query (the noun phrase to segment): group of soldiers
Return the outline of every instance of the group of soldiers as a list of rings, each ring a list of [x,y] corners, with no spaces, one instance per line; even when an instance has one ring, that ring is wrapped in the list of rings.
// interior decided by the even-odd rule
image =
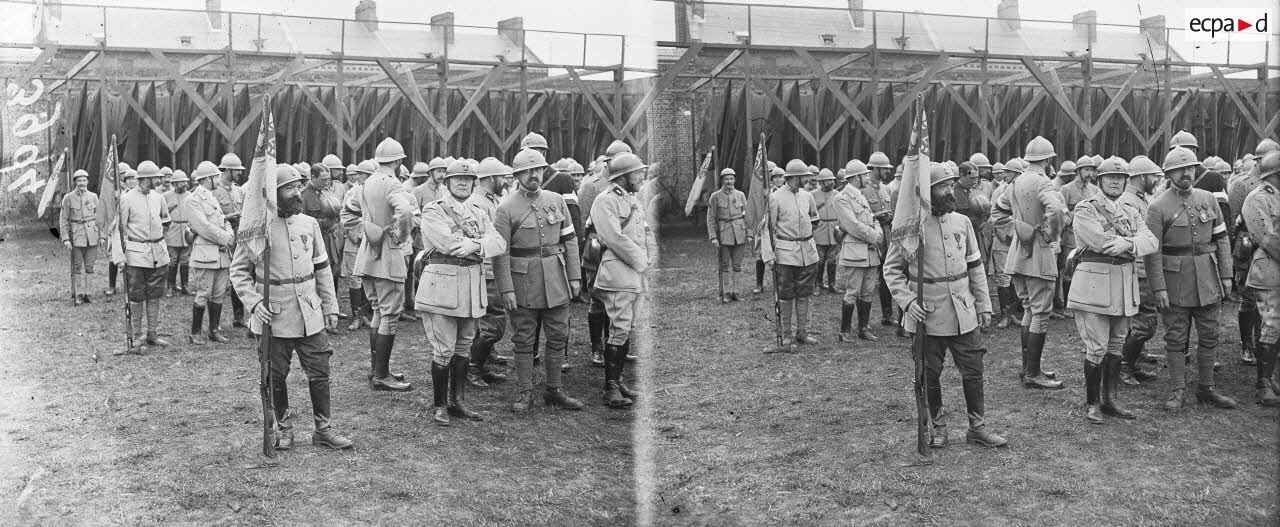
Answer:
[[[1036,389],[1061,389],[1064,383],[1042,363],[1050,318],[1073,318],[1084,347],[1085,419],[1102,425],[1105,416],[1132,419],[1136,416],[1117,402],[1119,384],[1139,385],[1158,377],[1142,365],[1158,360],[1143,351],[1160,318],[1165,323],[1165,356],[1172,385],[1165,409],[1182,409],[1186,396],[1191,326],[1198,336],[1196,401],[1218,408],[1236,408],[1239,403],[1215,390],[1219,325],[1224,301],[1240,299],[1241,362],[1256,367],[1255,399],[1258,406],[1280,407],[1280,383],[1276,379],[1280,334],[1280,147],[1268,138],[1232,165],[1217,157],[1199,158],[1196,137],[1180,130],[1160,164],[1142,155],[1131,158],[1086,156],[1054,166],[1055,147],[1042,136],[1030,141],[1022,157],[993,165],[981,152],[960,163],[936,162],[920,169],[931,185],[930,213],[920,224],[921,249],[911,258],[890,237],[903,172],[878,151],[865,163],[854,158],[836,174],[798,160],[765,167],[771,181],[766,212],[758,225],[747,225],[745,195],[735,188],[736,175],[731,168],[720,173],[721,188],[709,197],[706,221],[710,240],[718,247],[723,303],[738,300],[738,277],[745,255],[758,246],[756,293],[761,292],[766,261],[773,262],[782,346],[765,352],[791,352],[817,341],[809,331],[809,300],[824,290],[843,293],[838,340],[852,343],[855,314],[858,339],[876,341],[869,328],[871,308],[879,290],[883,325],[898,327],[899,337],[924,330],[925,393],[933,426],[931,447],[948,444],[939,380],[946,350],[950,349],[961,375],[969,424],[967,441],[987,446],[1005,446],[1008,440],[985,429],[981,332],[1013,326],[1021,328],[1021,385]]]
[[[612,408],[629,408],[639,395],[623,378],[625,364],[637,359],[631,352],[632,330],[639,326],[649,288],[646,271],[656,263],[657,247],[640,192],[649,168],[623,141],[616,141],[586,169],[568,157],[550,165],[546,138],[530,132],[509,165],[497,159],[437,158],[405,168],[405,148],[391,137],[377,145],[373,159],[345,167],[332,153],[316,164],[279,164],[275,170],[277,216],[262,227],[270,249],[263,261],[245,246],[238,218],[245,203],[245,167],[234,154],[226,154],[219,165],[202,161],[189,177],[179,169],[167,177],[153,161],[141,161],[136,170],[120,163],[121,192],[115,221],[103,220],[97,196],[87,190],[88,174],[81,169],[73,176],[77,188],[63,197],[60,235],[71,250],[74,303],[89,302],[88,288],[98,245],[106,245],[111,254],[110,294],[114,294],[116,265],[126,273],[132,345],[116,354],[135,354],[170,345],[159,336],[160,299],[175,292],[194,295],[190,344],[206,344],[202,323],[207,312],[209,340],[228,342],[221,332],[222,299],[230,295],[234,310],[233,326],[246,326],[253,337],[269,332],[269,361],[279,450],[292,448],[293,436],[286,381],[294,351],[307,377],[315,423],[314,444],[342,450],[353,444],[330,427],[329,335],[337,332],[340,318],[351,317],[350,331],[369,327],[370,387],[396,393],[414,389],[404,374],[390,371],[398,321],[421,321],[432,355],[434,421],[447,427],[453,418],[483,420],[466,404],[465,389],[508,380],[488,365],[514,361],[517,391],[511,410],[526,413],[534,403],[534,368],[539,360],[545,369],[543,400],[550,407],[581,411],[586,405],[564,392],[561,373],[568,369],[569,303],[588,302],[593,365],[604,368],[603,402]],[[492,353],[510,325],[514,359]],[[337,291],[345,280],[352,314],[340,313]],[[166,192],[159,189],[161,180],[172,184]]]

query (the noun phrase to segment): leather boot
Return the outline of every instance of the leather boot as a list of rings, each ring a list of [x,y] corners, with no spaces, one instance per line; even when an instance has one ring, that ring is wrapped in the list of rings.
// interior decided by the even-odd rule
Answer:
[[[275,450],[280,451],[288,451],[292,449],[295,442],[294,429],[289,415],[286,414],[283,419],[277,418],[277,428],[275,432]]]
[[[1167,410],[1179,410],[1183,408],[1185,399],[1185,361],[1186,353],[1179,351],[1172,351],[1166,350],[1169,374],[1172,389],[1170,398],[1166,400],[1164,407]]]
[[[783,300],[779,302],[780,320],[776,322],[778,326],[777,330],[781,337],[782,345],[778,347],[766,350],[765,353],[794,353],[796,350],[796,346],[791,337],[793,301]]]
[[[480,421],[484,419],[482,415],[469,409],[465,402],[466,376],[468,363],[468,359],[454,355],[449,366],[450,379],[449,386],[449,399],[448,412],[451,416],[469,420]]]
[[[192,315],[191,330],[188,339],[189,343],[195,345],[203,345],[207,343],[202,333],[202,326],[206,309],[204,306],[192,305]]]
[[[765,271],[765,262],[758,260],[755,263],[755,268],[756,286],[752,293],[758,294],[763,291],[763,287]]]
[[[167,341],[158,337],[160,304],[158,300],[148,300],[145,302],[147,319],[147,332],[145,341],[150,346],[163,348],[170,346]]]
[[[610,408],[626,408],[633,404],[632,400],[623,396],[617,382],[620,376],[624,361],[625,352],[620,345],[606,344],[605,349],[605,380],[602,398]]]
[[[134,346],[123,349],[119,349],[112,352],[112,356],[117,356],[129,354],[134,355],[143,355],[144,347],[143,332],[143,328],[142,324],[143,320],[144,304],[140,302],[129,302],[130,308],[130,325],[133,331],[132,338]]]
[[[583,409],[585,405],[578,400],[567,395],[561,387],[547,387],[543,395],[544,404],[562,409],[575,411]]]
[[[588,313],[587,319],[588,323],[591,346],[591,365],[598,367],[603,367],[605,363],[603,356],[603,336],[605,329],[604,324],[605,314],[601,313]]]
[[[882,315],[881,326],[891,327],[896,324],[893,314],[894,308],[891,293],[888,291],[887,286],[881,276],[878,291],[880,304]]]
[[[178,265],[174,264],[168,266],[166,270],[166,287],[164,295],[166,297],[173,297],[176,287],[176,280],[178,269]]]
[[[811,301],[811,297],[802,297],[795,300],[796,320],[796,325],[795,342],[798,344],[809,345],[818,344],[818,340],[810,336],[807,332],[807,327],[809,319],[809,310]]]
[[[632,353],[631,342],[629,339],[623,344],[624,357],[624,361],[628,363],[634,363],[639,360],[638,356]]]
[[[622,351],[623,359],[619,364],[615,373],[614,380],[618,387],[620,393],[626,398],[636,400],[639,394],[624,383],[624,374],[626,361],[625,359],[630,353],[631,345],[631,341],[627,340],[621,347]]]
[[[1277,364],[1278,355],[1280,355],[1280,344],[1257,343],[1257,357],[1256,372],[1257,380],[1255,386],[1256,403],[1260,406],[1267,407],[1280,407],[1280,396],[1275,391],[1272,382],[1272,376]]]
[[[1143,382],[1149,381],[1159,378],[1157,374],[1145,371],[1137,362],[1138,357],[1143,347],[1143,343],[1134,338],[1127,338],[1122,349],[1122,355],[1120,359],[1120,378],[1123,383],[1127,385],[1139,385]]]
[[[1235,409],[1238,405],[1234,399],[1216,392],[1213,385],[1200,384],[1197,389],[1196,398],[1199,403],[1213,406],[1217,408],[1226,409]]]
[[[1005,447],[1008,443],[1007,439],[987,429],[985,425],[985,411],[984,388],[982,380],[978,379],[963,380],[963,395],[964,393],[969,428],[966,434],[966,442],[988,447]]]
[[[980,424],[975,427],[973,424],[974,420],[970,418],[971,426],[966,433],[966,442],[982,446],[996,448],[1005,447],[1009,444],[1007,439],[997,434],[986,429],[985,424]]]
[[[603,344],[596,342],[592,343],[591,356],[591,364],[595,367],[605,367],[605,362],[603,354]]]
[[[209,323],[209,340],[219,343],[227,343],[231,340],[221,334],[220,329],[220,322],[223,306],[221,303],[209,301],[208,305]]]
[[[313,445],[327,447],[336,450],[342,450],[352,448],[353,442],[349,439],[340,435],[330,427],[316,430],[313,434],[312,439]]]
[[[487,340],[475,339],[471,347],[471,356],[467,370],[467,381],[471,386],[481,388],[487,387],[492,383],[506,382],[507,376],[489,370],[486,363],[489,356],[492,352],[495,343]]]
[[[180,284],[177,290],[184,295],[192,295],[192,292],[188,289],[189,279],[189,266],[184,264],[179,266],[179,272]]]
[[[362,326],[362,316],[360,315],[363,307],[360,300],[362,289],[348,288],[348,295],[352,313],[351,321],[347,328],[350,331],[358,331]]]
[[[1241,345],[1241,363],[1248,365],[1255,365],[1259,362],[1256,357],[1258,350],[1254,340],[1254,313],[1248,312],[1242,310],[1238,313],[1238,317]]]
[[[371,382],[375,390],[399,392],[407,392],[413,389],[411,384],[398,380],[389,373],[389,362],[394,345],[395,335],[384,335],[375,333],[375,366],[374,377]]]
[[[858,335],[860,339],[875,342],[879,340],[878,337],[871,333],[869,323],[871,308],[871,303],[867,301],[859,300],[856,305],[857,309]]]
[[[1024,382],[1024,387],[1042,389],[1050,389],[1055,390],[1064,388],[1062,382],[1051,379],[1041,371],[1040,365],[1047,334],[1028,332],[1027,337],[1028,356],[1027,377]]]
[[[1021,352],[1021,364],[1019,377],[1021,383],[1025,385],[1026,383],[1030,352],[1028,348],[1028,339],[1029,331],[1026,327],[1022,327],[1020,332]]]
[[[431,365],[431,373],[433,392],[433,403],[434,413],[433,420],[440,426],[449,426],[451,422],[448,410],[448,399],[450,387],[451,372],[449,367],[439,364],[433,359]]]
[[[942,448],[948,445],[949,440],[947,427],[942,410],[942,396],[940,382],[940,378],[931,376],[926,373],[925,384],[925,392],[927,407],[932,425],[930,432],[930,448]]]
[[[1088,422],[1092,424],[1103,424],[1104,420],[1101,409],[1101,402],[1100,395],[1102,380],[1102,365],[1098,364],[1094,364],[1086,359],[1084,363],[1084,371],[1086,386],[1086,403],[1087,409],[1085,417]]]
[[[315,431],[312,436],[313,445],[326,447],[337,450],[352,448],[353,444],[351,440],[338,434],[330,425],[330,412],[331,404],[329,379],[308,379],[309,392],[312,402]]]
[[[852,329],[852,321],[855,310],[861,306],[859,305],[841,302],[841,313],[840,326],[838,334],[838,338],[839,342],[853,342]]]
[[[1102,367],[1102,397],[1101,412],[1106,415],[1126,419],[1135,419],[1137,415],[1117,404],[1118,388],[1120,381],[1120,357],[1112,354],[1108,354],[1103,358]]]

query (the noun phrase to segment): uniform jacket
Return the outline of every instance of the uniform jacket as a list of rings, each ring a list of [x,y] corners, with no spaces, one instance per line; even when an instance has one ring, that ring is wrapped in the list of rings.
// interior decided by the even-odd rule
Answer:
[[[357,227],[347,227],[345,221],[340,222],[343,226],[342,232],[345,238],[343,250],[344,254],[344,262],[347,255],[354,261],[364,238],[364,229]],[[351,201],[359,199],[362,187],[360,184],[355,184],[345,192],[342,202],[344,211],[351,206]]]
[[[1005,273],[1051,280],[1056,280],[1058,273],[1056,254],[1051,249],[1050,241],[1059,241],[1064,206],[1059,194],[1041,168],[1035,164],[1014,179],[993,206],[992,220],[998,230],[1005,223],[1012,223],[1014,235],[1011,241],[1005,267]]]
[[[419,185],[413,186],[410,191],[413,196],[422,209],[425,205],[443,197],[448,192],[442,192],[442,190],[436,183],[428,182]]]
[[[880,223],[873,217],[871,208],[863,193],[864,189],[859,189],[847,184],[834,200],[834,208],[837,216],[839,228],[844,234],[839,255],[839,265],[858,267],[873,267],[881,264],[882,260],[880,249],[884,236]]]
[[[954,188],[954,195],[956,199],[956,212],[969,218],[971,223],[975,228],[975,230],[980,230],[981,226],[985,223],[990,215],[990,209],[983,210],[974,206],[972,199],[982,194],[981,193],[977,183],[973,188],[967,189],[958,184]]]
[[[997,203],[1000,199],[1011,186],[1007,183],[1002,183],[995,188],[992,194],[992,206],[989,224],[993,225],[993,230],[992,251],[1008,251],[1014,235],[1012,221],[1006,221],[997,224],[994,220],[994,212]]]
[[[338,214],[330,210],[326,205],[327,194],[324,191],[314,188],[310,185],[306,185],[302,190],[301,195],[303,199],[303,213],[316,219],[321,228],[322,232],[329,233],[333,232],[337,225],[339,220]]]
[[[359,187],[354,200],[348,201],[341,215],[344,225],[349,229],[363,229],[364,240],[357,253],[354,270],[354,275],[403,282],[408,274],[402,246],[410,244],[415,212],[413,198],[401,185],[394,175],[382,166]]]
[[[415,297],[415,309],[439,315],[466,318],[478,318],[486,313],[487,304],[486,281],[481,262],[506,251],[506,242],[496,231],[488,214],[480,207],[467,200],[460,203],[449,193],[424,205],[420,223],[427,263],[419,280]],[[479,250],[460,259],[475,262],[469,265],[429,261],[434,256],[449,256],[448,246],[469,239]],[[457,220],[451,215],[447,211],[452,211]]]
[[[1193,187],[1210,192],[1218,203],[1224,222],[1231,221],[1228,219],[1239,214],[1237,210],[1230,208],[1227,184],[1227,179],[1219,172],[1206,169],[1202,166],[1197,166]]]
[[[865,185],[861,190],[873,216],[883,211],[888,211],[890,215],[894,212],[895,204],[891,196],[890,190],[886,184],[882,183],[874,186],[870,184]],[[881,259],[887,252],[887,244],[891,231],[891,221],[887,220],[890,216],[882,215],[886,220],[876,219],[880,224],[883,236],[879,246]]]
[[[97,246],[104,235],[100,230],[97,217],[98,203],[98,198],[96,194],[87,190],[82,192],[73,190],[62,197],[59,221],[59,234],[63,242],[71,241],[74,247],[84,247]]]
[[[819,222],[814,229],[814,240],[817,245],[835,245],[839,243],[836,226],[838,221],[834,205],[838,192],[834,190],[827,192],[819,188],[811,193],[817,209]]]
[[[287,218],[273,217],[268,225],[270,252],[269,257],[270,303],[269,308],[272,313],[271,336],[285,338],[299,338],[317,334],[325,327],[324,316],[338,314],[338,306],[331,266],[328,260],[322,232],[316,220],[304,214],[296,214]],[[230,272],[230,281],[250,314],[263,299],[262,270],[257,268],[250,259],[247,244],[237,244]],[[249,330],[262,334],[262,328],[255,317],[249,317]]]
[[[746,243],[747,231],[745,216],[746,195],[738,189],[731,189],[727,192],[722,188],[715,191],[708,197],[706,220],[709,239],[718,240],[721,245],[738,245]]]
[[[1243,214],[1243,205],[1245,200],[1259,185],[1262,182],[1258,176],[1259,171],[1256,167],[1244,175],[1234,179],[1229,183],[1227,192],[1229,209],[1232,215],[1238,217]],[[1235,218],[1228,218],[1227,222],[1230,226],[1235,220]]]
[[[1075,268],[1066,308],[1088,312],[1116,316],[1132,316],[1138,313],[1140,301],[1139,285],[1134,260],[1158,252],[1158,241],[1146,226],[1144,214],[1134,206],[1112,201],[1100,192],[1077,204],[1073,211],[1075,246],[1086,255]],[[1122,257],[1108,262],[1096,261],[1110,258],[1102,255],[1102,249],[1107,243],[1120,237],[1133,243],[1131,251]]]
[[[219,177],[215,182],[215,186],[212,193],[217,200],[224,215],[229,216],[233,216],[238,215],[241,211],[244,199],[243,191],[241,187],[233,183],[225,186]]]
[[[1062,246],[1067,248],[1076,247],[1073,231],[1073,212],[1077,204],[1098,194],[1100,190],[1096,185],[1086,182],[1082,177],[1078,176],[1070,182],[1062,185],[1059,189],[1065,201],[1066,211],[1064,218],[1062,234]]]
[[[627,192],[619,185],[613,184],[594,200],[591,218],[601,242],[606,249],[603,254],[594,287],[602,290],[640,293],[646,289],[645,274],[656,259],[657,251],[656,241],[647,220],[644,207],[635,196]]]
[[[190,243],[187,238],[190,232],[189,222],[181,205],[190,194],[190,190],[180,194],[173,190],[162,193],[171,221],[164,233],[165,244],[170,247],[188,247]]]
[[[581,279],[580,258],[576,234],[562,195],[548,191],[540,190],[532,197],[523,191],[512,192],[496,209],[494,224],[499,234],[507,242],[508,252],[494,257],[494,272],[500,294],[514,292],[519,307],[538,309],[558,307],[570,301],[570,281]],[[540,256],[516,256],[511,253],[522,250],[536,250]]]
[[[785,184],[771,193],[768,206],[768,219],[773,229],[773,251],[778,265],[807,266],[817,263],[818,259],[816,245],[813,239],[813,227],[818,218],[817,208],[811,194],[803,189],[794,189]]]
[[[917,253],[917,258],[923,258],[924,295],[921,301],[927,313],[924,324],[926,334],[934,336],[954,336],[971,332],[978,327],[978,314],[991,312],[990,298],[976,234],[968,218],[953,212],[938,216],[927,215],[921,223],[922,244]],[[908,260],[899,244],[890,244],[883,271],[886,283],[897,305],[905,310],[911,301],[917,299],[917,282],[907,277],[915,277],[918,264],[916,259]],[[915,322],[904,315],[902,327],[911,333],[917,330]]]
[[[1161,252],[1146,256],[1147,276],[1153,292],[1166,291],[1173,306],[1196,307],[1212,305],[1222,298],[1220,279],[1232,277],[1230,250],[1225,226],[1216,200],[1210,192],[1194,188],[1184,191],[1171,187],[1156,197],[1149,206],[1146,220],[1148,227],[1161,243]],[[1178,250],[1191,251],[1197,254],[1173,255],[1167,253]]]
[[[211,191],[198,184],[182,205],[184,216],[188,218],[190,228],[196,235],[193,241],[190,258],[190,267],[195,268],[220,269],[231,267],[231,249],[234,239],[234,232],[222,213],[219,203]]]
[[[1136,209],[1144,225],[1149,205],[1148,195],[1137,187],[1132,185],[1127,185],[1125,191],[1117,200],[1118,203]],[[1142,280],[1147,278],[1145,262],[1145,254],[1144,257],[1140,257],[1135,260],[1134,264],[1138,278]],[[1157,253],[1159,243],[1157,238]]]
[[[1246,286],[1260,289],[1280,289],[1280,233],[1277,229],[1277,218],[1280,218],[1280,190],[1268,182],[1262,182],[1244,201],[1242,215],[1250,236],[1254,243],[1254,249],[1246,282]]]
[[[474,191],[466,201],[468,204],[475,205],[483,211],[489,219],[491,226],[496,216],[496,210],[502,199],[485,189],[479,187],[475,187]],[[493,263],[493,254],[484,257],[482,265],[485,278],[490,281],[494,280]]]
[[[170,222],[169,211],[162,196],[153,192],[145,192],[138,186],[121,195],[118,217],[124,222],[125,239],[124,260],[128,266],[147,268],[157,268],[170,264],[165,239],[165,225]],[[115,258],[116,263],[120,263],[119,258]]]
[[[591,211],[596,197],[612,183],[597,174],[592,175],[588,175],[581,181],[577,194],[580,210]],[[588,212],[588,219],[584,220],[584,224],[589,224],[589,219],[590,215]],[[585,229],[590,225],[584,225]]]

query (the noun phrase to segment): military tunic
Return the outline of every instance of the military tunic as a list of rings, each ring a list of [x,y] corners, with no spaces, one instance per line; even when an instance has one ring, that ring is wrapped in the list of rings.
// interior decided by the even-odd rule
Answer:
[[[171,285],[187,286],[186,282],[188,278],[186,269],[189,265],[189,259],[191,251],[190,237],[192,232],[182,204],[190,194],[190,190],[179,193],[175,190],[169,190],[162,194],[172,221],[166,228],[164,236],[173,267],[169,273],[179,272],[182,274],[170,279]]]
[[[816,245],[813,239],[813,229],[818,217],[816,206],[811,194],[803,189],[795,189],[785,184],[770,194],[767,219],[773,231],[772,248],[772,258],[765,257],[766,262],[773,260],[777,266],[778,296],[780,300],[789,301],[812,294],[814,273],[819,259]]]
[[[1259,343],[1274,344],[1280,337],[1280,224],[1280,189],[1268,182],[1262,182],[1242,203],[1242,216],[1254,246],[1246,286],[1255,291],[1262,328]]]
[[[1145,256],[1134,259],[1133,263],[1138,280],[1139,298],[1139,306],[1138,313],[1131,318],[1127,340],[1134,343],[1136,347],[1131,353],[1136,357],[1142,346],[1154,336],[1156,327],[1158,323],[1158,308],[1146,273]],[[1136,186],[1130,184],[1126,188],[1124,193],[1117,199],[1117,203],[1132,208],[1137,211],[1145,226],[1145,220],[1149,206],[1148,195]]]
[[[839,229],[843,234],[839,255],[839,282],[845,285],[844,303],[852,305],[857,299],[872,303],[880,274],[878,270],[882,260],[880,248],[884,238],[883,231],[863,193],[865,189],[858,189],[851,185],[847,185],[836,197],[834,203]]]
[[[646,272],[656,262],[657,252],[656,241],[647,221],[644,208],[637,198],[615,183],[610,185],[593,203],[591,217],[601,241],[605,248],[596,280],[595,294],[601,297],[609,321],[608,344],[623,346],[629,339],[635,322],[639,320],[641,311],[640,296],[647,288]]]
[[[1011,275],[1013,284],[1024,307],[1024,321],[1033,333],[1042,334],[1047,333],[1048,316],[1052,309],[1054,291],[1059,272],[1057,255],[1053,251],[1060,238],[1064,206],[1061,196],[1039,165],[1032,165],[1014,179],[993,206],[992,219],[997,229],[1006,224],[1012,224],[1014,233],[1005,263],[1005,272]]]
[[[403,247],[410,246],[415,213],[414,200],[389,169],[379,166],[378,170],[363,183],[354,200],[348,201],[341,215],[344,225],[351,229],[361,229],[364,239],[359,248],[353,269],[354,275],[362,277],[365,293],[375,307],[375,319],[380,319],[383,332],[394,326],[388,317],[401,313],[404,308],[405,298],[404,283],[409,273]]]
[[[349,227],[342,222],[342,229],[344,240],[342,265],[338,272],[348,279],[347,285],[349,289],[362,289],[362,279],[354,274],[355,262],[364,236],[362,227]],[[353,184],[345,193],[342,200],[343,210],[349,208],[351,203],[358,200],[361,193],[362,184]]]
[[[165,225],[170,222],[169,212],[162,195],[136,187],[121,195],[117,221],[123,221],[125,241],[122,254],[112,254],[117,263],[125,263],[130,282],[129,301],[142,302],[146,300],[157,300],[163,297],[165,273],[170,262],[169,253],[165,244]]]
[[[745,218],[746,206],[746,195],[737,189],[717,189],[708,199],[706,218],[709,239],[718,242],[718,260],[719,270],[722,274],[731,270],[736,273],[741,271],[742,261],[747,249],[748,232]]]
[[[924,297],[920,300],[927,313],[924,330],[928,336],[956,336],[968,333],[978,328],[978,315],[992,312],[985,274],[975,232],[967,217],[954,212],[938,216],[926,216],[921,225],[923,243],[916,258],[923,258]],[[904,311],[911,302],[917,299],[917,261],[908,260],[898,244],[891,244],[884,265],[884,274],[894,300]],[[916,323],[909,317],[903,316],[903,328],[909,332],[917,331]]]
[[[218,202],[210,190],[198,185],[192,191],[181,207],[195,235],[191,250],[190,266],[193,270],[192,282],[194,287],[195,305],[204,307],[211,300],[215,303],[220,303],[227,291],[234,235],[230,225],[225,219]]]
[[[78,275],[82,273],[94,274],[94,264],[97,259],[97,246],[104,235],[100,233],[98,222],[98,199],[96,194],[87,190],[75,190],[64,195],[61,201],[59,220],[59,232],[62,242],[71,242],[71,266],[73,275]]]
[[[490,346],[502,339],[506,331],[507,322],[505,310],[494,273],[493,264],[495,254],[489,254],[484,257],[482,264],[482,269],[486,287],[487,303],[486,313],[477,320],[477,331],[476,340]],[[496,212],[501,200],[497,195],[483,188],[477,186],[466,202],[480,209],[488,217],[491,227],[496,216]],[[473,363],[478,360],[473,353]]]

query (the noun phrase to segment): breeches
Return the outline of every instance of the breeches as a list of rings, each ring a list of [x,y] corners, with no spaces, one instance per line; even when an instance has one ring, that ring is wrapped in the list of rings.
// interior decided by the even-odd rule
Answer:
[[[1100,364],[1105,355],[1111,355],[1120,356],[1128,332],[1129,324],[1129,317],[1106,315],[1076,310],[1074,319],[1080,336],[1084,344],[1085,359],[1093,364]]]
[[[168,265],[156,268],[147,268],[131,266],[126,266],[126,272],[129,283],[128,297],[130,302],[143,302],[147,300],[158,300],[164,297],[165,281]]]
[[[838,283],[844,284],[845,290],[843,302],[847,304],[852,304],[859,300],[869,302],[874,301],[879,280],[880,266],[859,267],[840,265],[838,269]]]
[[[1023,324],[1033,333],[1043,334],[1047,332],[1048,317],[1052,309],[1055,286],[1055,281],[1021,275],[1012,275],[1011,280],[1024,308],[1024,317]]]
[[[818,270],[818,265],[800,266],[780,265],[776,263],[778,284],[775,285],[778,291],[779,300],[791,300],[812,295],[814,273]]]
[[[569,310],[567,304],[552,308],[540,309],[520,307],[508,313],[513,331],[512,340],[515,354],[532,354],[534,349],[536,332],[537,328],[541,324],[546,342],[546,354],[564,353],[568,343],[568,328]]]
[[[456,317],[431,313],[423,313],[422,322],[429,343],[432,349],[433,361],[443,366],[448,364],[454,356],[469,360],[472,341],[476,335],[477,319],[471,318]]]
[[[728,272],[731,267],[734,272],[741,272],[743,258],[746,252],[747,244],[739,244],[735,245],[719,245],[718,250],[719,271],[724,272]]]
[[[202,268],[191,268],[191,279],[194,290],[194,305],[202,307],[206,306],[210,299],[220,302],[226,294],[229,283],[229,268],[212,269]]]
[[[600,296],[604,304],[606,313],[609,321],[608,344],[621,346],[629,340],[635,322],[639,317],[641,301],[640,294],[632,292],[597,290],[596,294]]]
[[[71,247],[71,268],[73,274],[81,274],[82,271],[88,274],[93,274],[95,261],[97,261],[98,245],[83,247]]]

